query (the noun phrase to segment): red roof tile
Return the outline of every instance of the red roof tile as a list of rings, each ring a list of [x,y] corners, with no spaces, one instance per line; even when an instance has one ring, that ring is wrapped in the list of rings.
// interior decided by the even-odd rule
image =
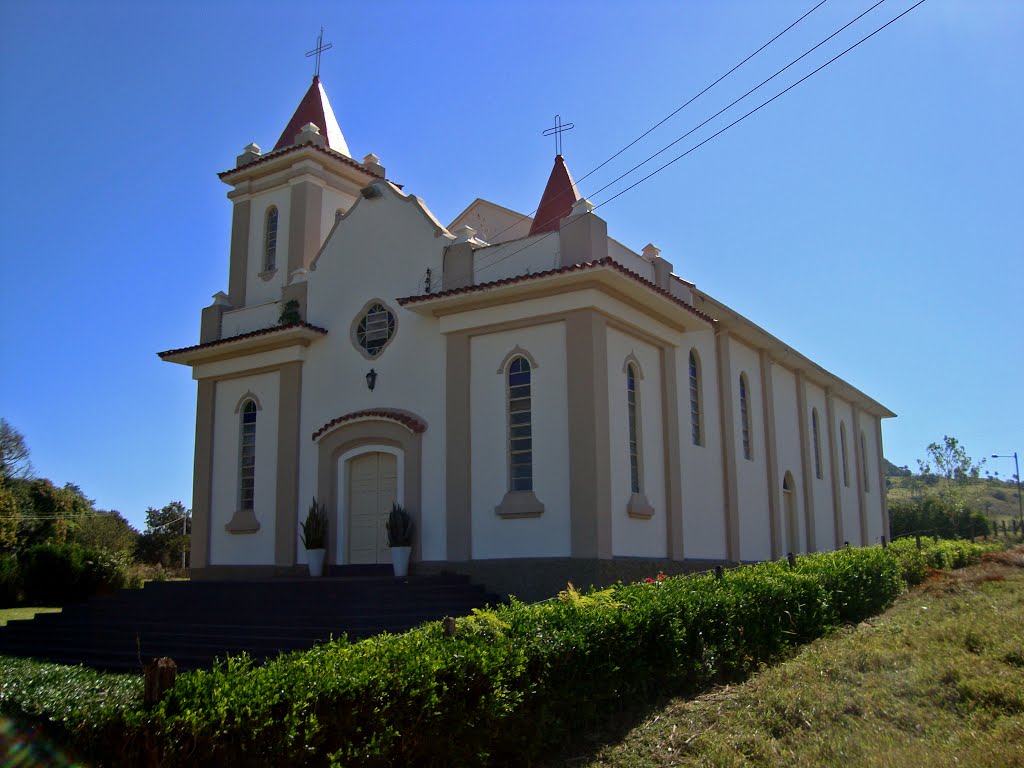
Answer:
[[[566,266],[546,271],[516,276],[495,281],[457,288],[436,293],[424,294],[398,298],[399,305],[404,306],[456,295],[471,293],[560,274],[602,267],[610,267],[668,299],[705,321],[715,323],[715,319],[624,266],[610,257],[605,257],[599,260]]]
[[[245,333],[213,341],[187,347],[158,352],[158,356],[162,358],[186,352],[217,346],[242,339],[266,335],[293,328],[301,327],[324,334],[328,333],[326,329],[303,322],[299,322],[275,326]]]
[[[556,155],[553,167],[528,235],[559,231],[560,221],[571,213],[572,206],[580,197],[562,156]]]
[[[305,125],[311,123],[315,124],[327,141],[327,146],[345,155],[349,155],[349,150],[324,89],[318,76],[314,76],[312,83],[301,101],[274,148],[275,151],[293,145],[296,137]]]
[[[422,434],[427,428],[426,423],[409,413],[395,409],[373,409],[371,410],[363,410],[349,413],[331,420],[313,433],[311,437],[314,441],[337,425],[349,421],[365,418],[381,418],[391,420],[402,424],[416,434]]]

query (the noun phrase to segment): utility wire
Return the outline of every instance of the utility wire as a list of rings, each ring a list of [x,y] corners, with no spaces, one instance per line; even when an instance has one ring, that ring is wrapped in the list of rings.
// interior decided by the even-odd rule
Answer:
[[[919,0],[915,4],[821,65],[777,94],[746,113],[710,136],[593,208],[595,211],[639,185],[741,122],[830,65],[924,3],[927,0]],[[531,247],[555,233],[549,232],[539,239],[488,264],[480,267],[477,271],[493,266]]]
[[[818,3],[738,63],[664,118],[602,162],[579,179],[578,183],[583,181],[629,149],[721,82],[800,23],[829,0],[821,0]],[[523,215],[511,224],[490,237],[496,238],[507,232],[519,224],[531,218],[537,212],[536,208],[529,214]],[[441,283],[441,276],[436,281]],[[431,291],[435,287],[432,282]]]
[[[592,193],[589,197],[595,196],[606,190],[703,127],[755,92],[845,30],[886,1],[877,0],[874,4],[835,31],[799,56],[784,66],[723,108],[671,142],[667,145]],[[476,272],[504,260],[504,257],[489,264],[482,264]],[[549,224],[553,219],[543,223]]]

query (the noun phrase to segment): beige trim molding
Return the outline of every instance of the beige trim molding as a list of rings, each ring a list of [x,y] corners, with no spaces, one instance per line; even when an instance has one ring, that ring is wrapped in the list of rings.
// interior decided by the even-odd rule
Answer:
[[[852,417],[854,464],[854,474],[853,481],[857,490],[858,510],[860,528],[861,546],[869,546],[866,512],[866,503],[863,479],[863,463],[866,459],[862,455],[863,440],[861,440],[860,417],[860,408],[856,405],[852,405]]]
[[[354,422],[345,422],[321,437],[318,442],[317,498],[327,508],[329,536],[328,541],[327,563],[338,563],[337,534],[339,523],[339,496],[337,463],[342,454],[366,446],[389,446],[403,451],[405,507],[415,522],[417,530],[421,531],[421,473],[422,435],[412,431],[403,425],[388,419],[368,419]],[[420,556],[420,535],[413,542],[412,559],[417,560]]]
[[[521,347],[518,344],[504,356],[495,373],[501,375],[505,374],[511,362],[517,357],[523,357],[530,365],[531,371],[540,367],[531,353]]]
[[[544,507],[532,490],[526,491],[510,491],[506,493],[501,502],[495,509],[495,513],[500,517],[507,519],[528,518],[540,517],[544,511]]]
[[[811,430],[806,390],[806,378],[802,371],[796,371],[796,390],[797,398],[799,438],[804,505],[806,540],[806,552],[813,552],[817,551],[816,540],[816,527],[815,523],[813,483],[815,478],[814,469],[813,447],[809,438]]]
[[[274,269],[265,270],[258,273],[259,279],[264,282],[268,282],[274,278],[277,273],[277,268],[272,268]]]
[[[665,464],[665,486],[667,553],[670,560],[682,560],[684,556],[683,497],[679,423],[679,404],[678,395],[676,347],[660,347],[661,379],[661,395],[663,407],[662,424],[663,447]]]
[[[764,432],[769,512],[770,548],[772,559],[776,559],[782,556],[782,530],[780,508],[780,478],[776,445],[777,434],[774,404],[774,388],[773,369],[775,362],[763,348],[759,353],[762,402],[764,417]]]
[[[191,557],[192,569],[204,568],[209,565],[211,529],[213,442],[216,382],[212,380],[198,381],[197,394],[196,425],[192,511],[193,519],[191,543]]]
[[[876,479],[879,489],[880,500],[883,529],[883,533],[888,539],[891,538],[890,525],[883,459],[882,436],[882,427],[881,418],[876,417],[874,420],[876,431],[876,446],[877,468],[878,475]]]
[[[632,493],[626,507],[627,515],[632,518],[648,520],[654,516],[655,511],[643,491]]]
[[[638,380],[644,380],[643,368],[632,350],[626,357],[622,366],[622,373],[627,374],[629,365],[632,364],[635,368]]]
[[[245,394],[239,399],[234,409],[234,414],[240,414],[242,405],[247,401],[250,400],[254,402],[257,411],[263,410],[262,404],[257,396],[251,390],[247,390]]]
[[[840,459],[837,444],[837,430],[835,424],[835,411],[831,389],[825,388],[826,416],[828,424],[829,458],[829,468],[832,491],[834,530],[834,545],[837,550],[843,546],[844,537],[843,530],[842,499],[838,463]]]
[[[299,500],[299,443],[303,365],[300,361],[281,365],[279,376],[278,430],[275,538],[275,565],[280,566],[293,566],[296,562]]]
[[[229,286],[228,290],[229,300],[232,306],[237,309],[245,306],[246,298],[246,285],[248,273],[249,247],[249,232],[251,224],[251,212],[252,206],[250,200],[234,201],[232,213],[232,223],[229,264]]]
[[[309,268],[321,246],[322,188],[319,184],[304,179],[290,181],[289,230],[287,260],[287,275],[291,275],[298,268]]]
[[[374,298],[366,302],[356,314],[350,324],[349,332],[349,339],[354,348],[368,361],[376,361],[380,359],[385,351],[392,343],[399,333],[399,319],[398,314],[384,299]],[[378,351],[376,355],[372,355],[358,342],[357,331],[360,323],[366,315],[371,307],[378,304],[391,314],[394,321],[394,330],[384,344]]]
[[[446,336],[445,423],[446,554],[448,561],[467,561],[472,557],[471,504],[471,471],[472,463],[470,429],[470,333],[462,332]]]
[[[250,509],[241,509],[234,512],[231,519],[224,526],[224,530],[231,534],[252,534],[258,532],[261,526],[255,515],[254,510]]]
[[[720,426],[722,439],[723,489],[727,559],[738,562],[740,553],[739,547],[738,482],[735,433],[734,429],[735,419],[731,386],[733,379],[730,352],[730,334],[723,329],[717,329],[715,334],[717,367],[719,372],[718,383]]]

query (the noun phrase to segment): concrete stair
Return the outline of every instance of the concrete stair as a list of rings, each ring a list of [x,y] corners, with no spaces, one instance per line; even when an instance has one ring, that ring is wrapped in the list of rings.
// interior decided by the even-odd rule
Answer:
[[[109,671],[142,672],[142,664],[162,655],[173,658],[181,670],[211,667],[215,659],[245,652],[260,662],[283,652],[307,649],[315,644],[346,635],[351,641],[386,632],[403,632],[426,621],[469,614],[472,609],[500,601],[462,576],[446,575],[393,579],[389,565],[382,569],[370,567],[333,567],[323,579],[300,578],[245,581],[148,582],[142,590],[127,590],[66,607],[61,613],[41,614],[30,620],[13,620],[0,630],[0,655],[22,656],[66,664],[82,664]]]

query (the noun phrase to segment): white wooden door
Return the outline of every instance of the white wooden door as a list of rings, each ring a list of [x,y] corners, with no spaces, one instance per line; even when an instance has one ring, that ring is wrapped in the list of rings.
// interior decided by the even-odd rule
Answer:
[[[390,554],[387,544],[386,522],[393,502],[397,499],[397,461],[393,454],[375,452],[361,455],[349,461],[349,555],[348,562],[354,564],[390,563]]]

